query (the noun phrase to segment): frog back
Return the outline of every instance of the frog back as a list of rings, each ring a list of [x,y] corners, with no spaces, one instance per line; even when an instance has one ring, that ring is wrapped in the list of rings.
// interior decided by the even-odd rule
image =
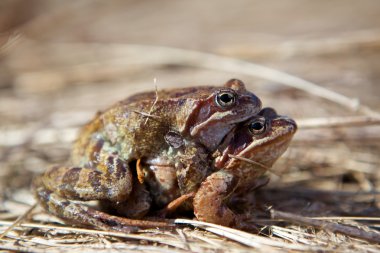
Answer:
[[[155,101],[146,96],[142,96],[138,102],[136,97],[122,101],[103,112],[99,112],[88,124],[83,127],[79,134],[79,137],[74,145],[72,156],[72,162],[81,165],[85,165],[96,160],[100,152],[112,154],[117,154],[127,161],[158,155],[164,149],[168,149],[169,147],[165,140],[165,135],[170,131],[180,132],[183,124],[185,124],[187,115],[194,104],[192,99],[164,99]]]

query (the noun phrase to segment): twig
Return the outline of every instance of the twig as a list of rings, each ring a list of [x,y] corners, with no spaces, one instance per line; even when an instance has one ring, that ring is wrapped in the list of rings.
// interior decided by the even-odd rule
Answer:
[[[282,239],[292,242],[297,242],[308,245],[316,245],[317,241],[319,245],[324,245],[328,244],[326,242],[322,240],[318,240],[318,238],[314,234],[302,231],[300,231],[296,229],[291,229],[273,225],[269,227],[272,234],[281,238]]]
[[[273,174],[277,176],[279,176],[275,171],[271,170],[272,169],[260,163],[244,157],[232,155],[233,154],[228,154],[228,156],[234,159],[240,160],[241,161],[246,162],[253,165],[258,166],[266,171],[268,171]]]
[[[136,111],[132,111],[135,113],[143,115],[145,117],[147,117],[155,119],[159,119],[161,117],[154,115],[152,115],[144,112]]]
[[[338,141],[351,142],[361,142],[362,145],[371,143],[374,144],[380,140],[380,126],[374,126],[370,128],[363,128],[359,129],[351,128],[341,128],[337,131],[333,128],[326,128],[322,131],[319,129],[303,129],[297,133],[292,141],[292,145],[296,144],[299,145],[307,146],[311,143],[329,143]]]
[[[8,233],[20,223],[32,212],[37,205],[37,203],[36,203],[30,207],[25,213],[21,215],[0,235],[0,240],[5,237]]]
[[[274,196],[278,193],[286,194],[290,194],[296,198],[303,198],[323,200],[325,202],[334,202],[339,201],[342,199],[348,199],[353,200],[358,198],[362,198],[366,199],[371,198],[371,199],[375,197],[380,196],[380,191],[370,191],[372,192],[364,191],[343,191],[333,190],[335,191],[327,190],[320,190],[312,189],[304,187],[285,187],[281,188],[267,188],[266,191],[268,193],[272,196]]]
[[[272,57],[282,58],[281,59],[298,56],[310,56],[315,57],[319,55],[323,55],[352,53],[353,51],[366,50],[366,49],[377,50],[380,46],[380,29],[369,29],[367,30],[352,31],[346,32],[340,32],[338,37],[319,38],[308,40],[289,40],[279,43],[278,42],[274,43],[257,44],[253,47],[252,44],[240,44],[224,47],[219,51],[230,56],[237,57],[246,57],[244,58],[261,57],[265,58]]]
[[[231,155],[233,154],[228,154],[228,156],[234,159],[240,160],[251,164],[254,165],[258,166],[264,169],[265,170],[269,170],[269,167],[266,166],[258,162],[254,161],[250,159],[239,156]]]
[[[347,127],[369,126],[370,125],[380,125],[380,116],[350,116],[346,117],[339,117],[323,118],[319,118],[301,119],[296,121],[298,126],[300,129],[323,128]]]
[[[310,217],[311,219],[322,220],[353,220],[358,221],[356,220],[367,221],[380,221],[380,217],[366,217],[354,216],[356,217],[348,216],[334,216],[328,217],[329,216],[325,217]]]
[[[44,249],[36,249],[35,247],[19,246],[15,245],[12,241],[12,243],[2,244],[0,245],[0,249],[5,250],[9,250],[9,252],[21,252],[38,253],[44,253],[48,252]],[[51,252],[60,252],[58,251],[48,251]]]
[[[20,41],[21,35],[20,33],[14,31],[9,35],[8,39],[4,44],[0,45],[0,55],[1,55],[7,52],[7,50],[8,50]],[[1,37],[3,35],[1,34],[0,34]]]
[[[153,110],[159,98],[158,97],[158,89],[156,83],[156,78],[154,79],[155,87],[155,99],[150,109],[148,114],[151,115],[152,115]],[[144,125],[148,122],[149,118],[150,117],[147,117],[144,123]]]
[[[225,247],[220,241],[216,240],[214,240],[205,236],[204,237],[203,231],[197,230],[189,230],[185,233],[188,234],[193,238],[197,239],[208,244],[212,247],[215,248],[215,247],[219,248],[223,248]]]
[[[318,220],[307,217],[302,216],[280,211],[275,210],[271,209],[271,215],[273,219],[280,219],[296,223],[302,225],[314,226],[315,227],[333,232],[334,233],[339,233],[372,242],[380,243],[380,233],[375,232],[371,231],[366,231],[362,229],[346,225],[339,224],[327,221]]]
[[[315,249],[318,247],[311,247],[298,244],[291,244],[273,240],[265,237],[245,232],[235,229],[214,224],[200,221],[183,219],[175,219],[173,223],[180,224],[185,224],[190,225],[201,228],[205,230],[221,236],[223,236],[248,246],[262,249],[268,246],[298,250],[308,250]],[[273,249],[269,252],[274,252]]]
[[[365,114],[369,116],[374,115],[379,115],[379,113],[366,106],[361,104],[358,99],[348,97],[320,86],[314,83],[284,72],[261,65],[239,59],[221,56],[213,54],[190,50],[169,47],[128,44],[101,44],[97,43],[75,44],[59,44],[67,47],[72,46],[74,51],[82,47],[87,48],[92,47],[99,51],[103,45],[107,49],[112,48],[113,50],[118,49],[127,56],[102,62],[108,66],[121,67],[125,70],[132,64],[137,65],[152,65],[175,64],[209,69],[243,75],[253,76],[302,90],[310,94],[323,98],[347,108],[353,111],[357,111]],[[62,76],[62,80],[66,80],[63,76],[75,76],[76,69],[65,69],[65,71],[57,71],[56,76]],[[74,68],[87,68],[85,72],[93,74],[93,66],[87,62],[84,66],[77,66]],[[38,75],[44,75],[44,72],[32,73]]]
[[[150,236],[139,234],[134,234],[118,232],[110,231],[105,231],[93,229],[77,228],[73,227],[61,226],[46,225],[35,223],[20,223],[20,227],[32,228],[36,228],[41,230],[46,231],[54,230],[55,233],[76,233],[92,235],[98,235],[113,236],[123,238],[139,240],[144,240],[169,245],[174,247],[183,248],[182,242],[176,242]],[[12,226],[13,222],[3,221],[0,220],[0,225],[7,225]]]
[[[191,249],[188,241],[186,236],[181,229],[176,229],[177,232],[179,236],[180,241],[182,241],[185,249],[190,251]]]

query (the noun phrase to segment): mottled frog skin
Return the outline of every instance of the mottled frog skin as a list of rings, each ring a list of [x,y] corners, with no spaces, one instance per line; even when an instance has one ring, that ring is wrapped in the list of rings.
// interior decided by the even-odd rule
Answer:
[[[167,224],[162,222],[134,220],[143,217],[154,208],[160,208],[184,194],[195,192],[201,183],[212,171],[212,154],[236,125],[257,114],[261,108],[261,101],[252,93],[246,90],[244,84],[240,80],[232,79],[221,87],[196,87],[143,93],[132,96],[97,114],[95,118],[83,128],[74,146],[70,163],[66,166],[61,165],[52,167],[34,180],[33,187],[37,198],[43,207],[51,213],[68,221],[102,228],[130,232],[137,226],[162,226]],[[77,201],[96,200],[100,202],[100,206],[113,209],[122,217],[114,216],[87,206]],[[162,185],[165,173],[169,179],[164,191],[156,192]],[[161,173],[151,173],[156,167]],[[169,184],[176,186],[172,190]],[[166,172],[164,168],[169,168]]]

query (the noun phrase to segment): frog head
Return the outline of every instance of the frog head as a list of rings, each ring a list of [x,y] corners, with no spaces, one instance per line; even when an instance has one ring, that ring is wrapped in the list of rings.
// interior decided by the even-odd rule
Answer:
[[[261,101],[256,95],[246,90],[244,83],[242,81],[235,79],[231,79],[222,87],[215,87],[205,90],[199,93],[199,97],[194,99],[192,104],[187,109],[187,115],[185,123],[182,128],[183,132],[187,132],[192,138],[205,146],[209,151],[214,151],[224,138],[237,124],[246,120],[259,112],[261,108]]]
[[[243,175],[245,169],[257,169],[259,175],[263,174],[266,170],[270,168],[273,164],[286,150],[297,128],[295,121],[285,116],[278,115],[274,109],[270,108],[264,108],[255,116],[243,123],[239,125],[228,135],[220,146],[219,151],[221,155],[217,156],[215,160],[215,167],[219,169],[236,170],[242,170]]]

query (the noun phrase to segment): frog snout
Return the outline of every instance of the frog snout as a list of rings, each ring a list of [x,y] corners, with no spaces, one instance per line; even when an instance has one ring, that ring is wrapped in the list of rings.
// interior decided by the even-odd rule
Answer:
[[[297,131],[297,125],[295,121],[291,118],[287,116],[280,116],[271,121],[272,128],[274,127],[283,129],[283,131],[287,132],[287,133],[292,135],[293,134]]]

